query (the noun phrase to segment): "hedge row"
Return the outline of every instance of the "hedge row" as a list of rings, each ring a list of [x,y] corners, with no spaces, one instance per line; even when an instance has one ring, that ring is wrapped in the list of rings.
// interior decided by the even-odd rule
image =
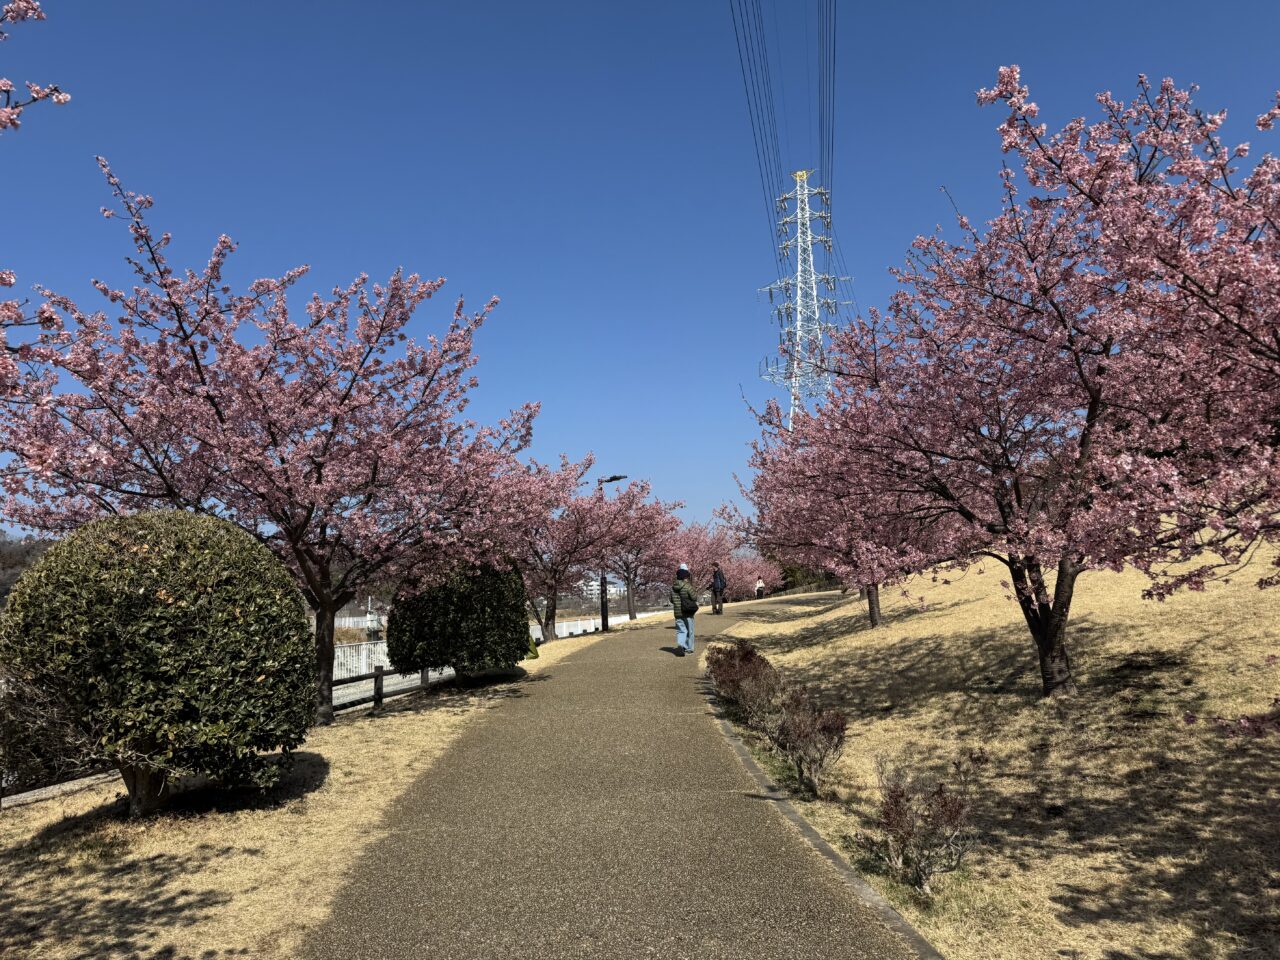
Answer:
[[[765,737],[774,749],[792,768],[800,785],[815,794],[821,793],[825,774],[843,752],[848,719],[841,710],[821,708],[804,690],[786,686],[775,667],[748,642],[738,640],[712,646],[707,655],[708,674],[719,697],[738,714],[738,718]]]

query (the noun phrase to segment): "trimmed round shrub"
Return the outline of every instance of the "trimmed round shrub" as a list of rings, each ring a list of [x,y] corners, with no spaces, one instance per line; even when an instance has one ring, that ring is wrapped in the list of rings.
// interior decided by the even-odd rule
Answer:
[[[517,572],[483,568],[455,576],[416,595],[395,601],[386,623],[388,656],[393,668],[401,672],[451,667],[462,676],[512,668],[529,654],[530,646],[526,593],[522,578]]]
[[[302,743],[314,710],[314,652],[304,603],[287,570],[267,548],[227,521],[188,513],[166,511],[103,519],[87,524],[51,548],[19,579],[0,618],[0,668],[15,679],[14,690],[27,690],[98,760],[118,767],[128,788],[132,814],[150,813],[164,801],[169,780],[176,774],[203,774],[226,781],[267,786],[279,775],[280,764],[262,754],[266,751],[288,751]],[[6,714],[24,708],[6,695]]]

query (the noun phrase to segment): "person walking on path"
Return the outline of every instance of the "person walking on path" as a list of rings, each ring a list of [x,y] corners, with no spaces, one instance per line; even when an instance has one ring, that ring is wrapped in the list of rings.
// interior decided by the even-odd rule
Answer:
[[[719,563],[713,561],[713,573],[710,585],[712,599],[712,614],[723,614],[723,602],[727,584],[726,579]]]
[[[692,584],[691,575],[686,563],[682,563],[677,571],[675,580],[672,585],[671,596],[677,631],[677,644],[680,656],[694,652],[694,617],[698,609],[697,599]]]
[[[765,592],[765,583],[761,577],[758,577],[755,587],[756,589],[756,599],[763,599]]]

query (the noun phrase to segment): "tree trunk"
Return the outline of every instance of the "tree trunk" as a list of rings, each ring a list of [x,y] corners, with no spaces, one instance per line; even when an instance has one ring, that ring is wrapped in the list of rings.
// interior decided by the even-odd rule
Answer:
[[[1055,624],[1051,624],[1036,640],[1044,697],[1051,697],[1074,694],[1076,689],[1065,639],[1067,619],[1063,618]]]
[[[1059,561],[1053,599],[1042,643],[1038,644],[1043,690],[1046,697],[1074,694],[1077,688],[1073,676],[1066,643],[1066,629],[1076,581],[1082,568],[1069,559],[1065,558]],[[1038,567],[1035,573],[1039,577]]]
[[[334,637],[336,608],[321,609],[314,610],[316,653],[316,700],[315,723],[319,725],[327,725],[334,721],[333,697]]]
[[[879,585],[869,585],[863,588],[866,598],[871,628],[876,628],[880,626],[882,621],[879,589]]]
[[[626,595],[629,620],[637,620],[637,614],[634,594],[635,592],[635,586],[632,578],[628,578],[625,583],[626,587]]]
[[[557,613],[557,602],[556,597],[553,593],[545,602],[543,610],[540,615],[539,621],[542,632],[542,639],[544,643],[556,640],[555,630]]]
[[[1074,694],[1076,689],[1066,642],[1066,631],[1075,583],[1082,568],[1066,557],[1058,562],[1054,596],[1050,598],[1038,558],[1012,556],[1008,564],[1013,579],[1014,589],[1036,647],[1042,682],[1043,696],[1050,697]]]
[[[164,771],[146,767],[125,765],[119,768],[128,793],[130,817],[138,818],[151,815],[158,811],[168,798],[168,778]]]

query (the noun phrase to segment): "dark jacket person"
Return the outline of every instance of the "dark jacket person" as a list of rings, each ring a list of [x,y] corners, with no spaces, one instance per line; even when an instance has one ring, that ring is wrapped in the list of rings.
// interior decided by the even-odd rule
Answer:
[[[694,619],[698,606],[695,592],[692,585],[691,576],[686,564],[681,564],[672,585],[671,596],[677,631],[677,645],[681,656],[694,651]]]

